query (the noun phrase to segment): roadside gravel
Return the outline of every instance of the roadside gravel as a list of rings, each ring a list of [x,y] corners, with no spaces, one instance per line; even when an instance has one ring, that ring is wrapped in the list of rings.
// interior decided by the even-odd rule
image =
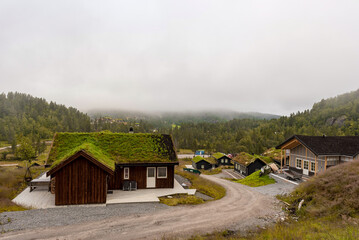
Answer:
[[[5,212],[0,214],[0,233],[3,232],[18,230],[39,228],[51,226],[63,226],[88,222],[101,220],[113,217],[124,217],[132,215],[136,215],[140,216],[146,214],[148,215],[157,211],[165,210],[170,208],[169,206],[159,203],[134,203],[130,204],[120,204],[104,206],[76,206],[60,208],[30,210],[26,211],[10,212]]]

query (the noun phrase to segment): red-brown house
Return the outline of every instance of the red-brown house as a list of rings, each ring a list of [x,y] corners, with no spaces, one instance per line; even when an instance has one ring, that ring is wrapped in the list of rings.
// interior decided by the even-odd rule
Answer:
[[[53,164],[47,174],[51,178],[53,191],[55,194],[55,205],[62,205],[75,204],[106,203],[107,190],[121,190],[130,183],[135,185],[135,187],[140,189],[149,188],[174,188],[174,167],[178,162],[172,139],[170,135],[157,134],[147,134],[115,133],[101,132],[99,133],[57,133],[54,138],[53,145],[50,151],[47,164]]]

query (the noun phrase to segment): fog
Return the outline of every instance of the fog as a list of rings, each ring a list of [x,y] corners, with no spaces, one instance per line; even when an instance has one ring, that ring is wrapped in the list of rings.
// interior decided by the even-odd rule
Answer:
[[[285,115],[309,108],[321,99],[358,89],[359,63],[359,1],[306,0],[298,1],[283,0],[243,1],[178,0],[138,1],[31,1],[1,0],[0,5],[0,92],[16,91],[27,93],[86,111],[99,108],[144,111],[189,111],[219,109],[238,111],[251,111]]]

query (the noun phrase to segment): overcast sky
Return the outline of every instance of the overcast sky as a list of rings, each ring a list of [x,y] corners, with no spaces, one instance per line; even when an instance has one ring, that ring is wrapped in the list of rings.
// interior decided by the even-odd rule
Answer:
[[[254,111],[285,115],[311,107],[314,102],[359,88],[359,1],[273,0],[211,0],[105,1],[96,1],[0,0],[0,92],[16,91],[27,93],[86,111],[95,108],[110,108],[134,110],[166,110],[170,111],[224,109],[239,111]]]

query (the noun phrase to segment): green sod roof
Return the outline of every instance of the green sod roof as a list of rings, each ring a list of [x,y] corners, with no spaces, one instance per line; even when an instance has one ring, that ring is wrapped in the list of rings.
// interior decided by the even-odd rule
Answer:
[[[225,154],[218,152],[216,154],[215,152],[212,156],[217,159],[221,158],[221,157],[225,156]]]
[[[202,160],[206,160],[202,157],[200,156],[196,156],[191,160],[196,163]]]
[[[209,162],[207,163],[215,164],[216,162],[216,160],[212,158],[206,158],[206,159],[200,156],[196,156],[191,160],[196,163],[197,163],[202,160]]]
[[[265,163],[271,162],[268,159],[268,157],[266,157],[258,155],[253,155],[243,152],[242,152],[236,156],[233,160],[243,165],[247,166],[251,163],[255,161],[257,159],[259,159]]]
[[[100,132],[96,133],[56,133],[54,140],[53,145],[50,151],[47,163],[52,164],[52,168],[56,166],[79,151],[83,150],[100,162],[114,170],[115,166],[115,163],[148,163],[171,162],[178,162],[171,137],[172,136],[159,134],[145,134],[139,133],[135,134],[127,133],[119,133]]]

